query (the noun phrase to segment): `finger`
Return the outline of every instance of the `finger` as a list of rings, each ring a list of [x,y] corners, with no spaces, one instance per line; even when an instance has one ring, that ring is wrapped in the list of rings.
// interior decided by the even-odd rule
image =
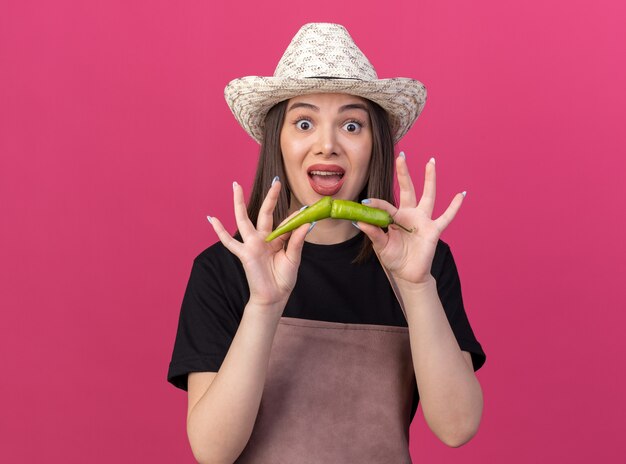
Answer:
[[[381,199],[371,198],[362,201],[362,205],[363,204],[367,206],[376,208],[381,209],[389,213],[392,217],[398,212],[398,208],[386,201]]]
[[[292,231],[285,251],[287,259],[295,265],[299,265],[301,258],[301,254],[305,238],[311,226],[309,223],[303,225]]]
[[[257,230],[267,233],[271,232],[273,223],[273,213],[278,201],[281,186],[280,182],[276,176],[260,208],[257,221]]]
[[[247,236],[253,233],[255,230],[253,225],[249,219],[246,206],[242,187],[237,182],[233,182],[233,193],[235,217],[238,229],[245,242]]]
[[[289,231],[277,237],[273,240],[269,242],[270,247],[271,246],[274,251],[278,251],[280,249],[284,249],[287,245],[293,231]]]
[[[231,252],[238,257],[242,248],[242,243],[233,238],[226,230],[220,220],[216,217],[206,216],[212,226],[218,237],[221,243]]]
[[[397,177],[400,190],[400,197],[399,208],[413,208],[417,206],[417,203],[414,186],[409,172],[407,163],[403,151],[400,156],[397,157],[396,164]]]
[[[287,222],[302,211],[307,208],[309,207],[307,206],[303,206],[302,208],[293,212],[280,222],[276,227],[277,228]]]
[[[457,193],[446,210],[441,216],[434,221],[441,233],[450,224],[456,215],[460,208],[465,197],[466,192]]]
[[[275,251],[281,248],[284,248],[288,242],[291,234],[291,231],[282,234],[277,237],[269,242],[270,245]],[[299,214],[303,209],[307,208],[307,206],[303,206],[300,210],[296,210],[288,216],[282,221],[280,223],[276,228],[278,228],[290,220],[295,216]],[[312,227],[313,224],[308,224]]]
[[[269,243],[272,245],[275,250],[285,247],[289,241],[292,231],[289,231],[277,237]],[[285,218],[277,227],[282,225],[301,212],[307,206],[295,211]],[[314,224],[309,224],[310,228]],[[275,245],[278,244],[278,246]]]
[[[425,168],[425,177],[423,193],[418,206],[421,209],[430,217],[432,216],[435,202],[436,190],[436,182],[435,159],[431,157]]]
[[[357,224],[358,228],[360,229],[368,236],[372,243],[373,248],[377,253],[384,249],[388,242],[388,235],[384,233],[382,229],[376,226],[366,223],[359,221]]]

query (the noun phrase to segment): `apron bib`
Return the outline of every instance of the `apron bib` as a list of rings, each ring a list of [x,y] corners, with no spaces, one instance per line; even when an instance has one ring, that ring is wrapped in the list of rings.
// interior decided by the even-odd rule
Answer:
[[[292,464],[348,463],[353,464],[385,463],[396,464],[411,463],[408,441],[415,381],[410,348],[408,328],[365,324],[347,324],[282,317],[273,342],[266,381],[258,415],[249,441],[236,463],[275,464],[287,463]]]

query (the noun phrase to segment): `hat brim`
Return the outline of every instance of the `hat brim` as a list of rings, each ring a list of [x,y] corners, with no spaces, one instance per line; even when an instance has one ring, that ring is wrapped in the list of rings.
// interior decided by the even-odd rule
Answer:
[[[368,81],[353,79],[321,78],[308,78],[302,79],[292,78],[249,76],[231,81],[225,88],[225,98],[234,116],[247,133],[258,142],[262,142],[265,117],[268,111],[279,102],[304,94],[323,93],[344,93],[368,99],[380,105],[389,115],[394,142],[398,142],[412,126],[424,107],[427,95],[425,86],[419,81],[408,78],[393,78]]]

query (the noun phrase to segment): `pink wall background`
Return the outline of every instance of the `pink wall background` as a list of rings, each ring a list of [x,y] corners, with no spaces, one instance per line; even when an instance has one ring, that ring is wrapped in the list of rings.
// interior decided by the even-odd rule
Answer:
[[[250,187],[258,146],[236,125],[221,95],[228,80],[249,74],[270,75],[289,40],[305,21],[330,21],[344,24],[383,77],[412,76],[425,83],[430,93],[426,110],[398,148],[405,150],[418,184],[427,158],[437,156],[440,213],[455,191],[469,191],[460,214],[443,236],[455,253],[471,322],[489,357],[479,374],[486,400],[482,427],[472,442],[459,449],[447,449],[428,431],[420,415],[413,423],[411,449],[415,462],[441,463],[616,462],[623,460],[625,321],[624,280],[626,276],[625,211],[626,6],[622,1],[455,1],[335,2],[250,2],[162,1],[1,1],[0,5],[0,353],[3,375],[0,384],[0,462],[193,462],[185,431],[186,395],[166,383],[165,376],[173,344],[179,308],[193,258],[216,240],[204,216],[217,215],[232,228],[231,181]]]

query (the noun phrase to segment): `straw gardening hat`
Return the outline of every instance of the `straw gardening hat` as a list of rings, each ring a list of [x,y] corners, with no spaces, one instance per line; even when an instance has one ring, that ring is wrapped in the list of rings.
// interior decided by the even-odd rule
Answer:
[[[299,95],[317,93],[345,93],[361,97],[377,103],[389,114],[394,143],[400,140],[411,127],[424,107],[426,99],[426,89],[421,82],[408,78],[379,79],[373,66],[355,43],[345,28],[339,24],[311,23],[303,26],[294,37],[281,58],[272,77],[249,76],[233,80],[225,88],[226,101],[238,122],[260,144],[263,137],[263,127],[266,114],[275,104]]]

